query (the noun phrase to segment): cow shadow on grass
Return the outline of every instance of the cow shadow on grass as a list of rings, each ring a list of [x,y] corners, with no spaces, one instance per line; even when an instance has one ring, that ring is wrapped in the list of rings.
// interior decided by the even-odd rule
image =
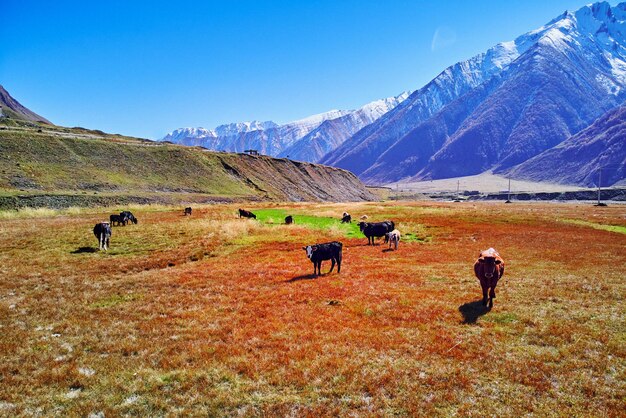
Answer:
[[[73,251],[71,251],[71,254],[92,253],[94,253],[98,251],[98,249],[93,247],[79,247],[79,248]]]
[[[296,276],[292,278],[285,281],[285,282],[289,283],[298,281],[303,280],[310,280],[315,279],[320,276],[313,274],[306,274],[308,275],[304,275]]]
[[[488,313],[491,309],[490,307],[483,305],[482,299],[471,302],[465,303],[459,307],[459,311],[462,315],[463,319],[462,323],[467,324],[475,324],[478,318]]]

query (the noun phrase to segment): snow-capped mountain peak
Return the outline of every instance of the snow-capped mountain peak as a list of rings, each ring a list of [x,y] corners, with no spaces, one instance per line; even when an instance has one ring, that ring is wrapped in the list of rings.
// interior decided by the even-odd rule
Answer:
[[[281,155],[285,152],[293,158],[297,158],[309,161],[316,161],[331,149],[337,146],[346,138],[350,136],[363,127],[372,122],[394,107],[403,100],[407,98],[409,93],[405,92],[398,96],[372,102],[356,110],[333,110],[304,118],[280,125],[271,121],[261,122],[257,121],[232,123],[218,126],[214,129],[196,128],[179,128],[167,135],[162,139],[184,145],[201,146],[211,149],[240,152],[249,149],[257,149],[261,153],[274,156]],[[302,149],[309,146],[309,141],[300,141],[306,137],[313,131],[317,146],[314,150]],[[333,122],[332,129],[326,122]]]
[[[309,116],[305,118],[297,120],[287,123],[287,125],[296,125],[304,127],[317,126],[323,122],[327,120],[335,119],[339,117],[344,116],[352,111],[346,110],[334,110]]]
[[[224,136],[235,135],[241,133],[274,128],[280,125],[272,121],[266,121],[262,122],[256,121],[249,122],[243,122],[233,123],[221,125],[215,128],[214,131],[218,136]]]
[[[363,179],[375,182],[396,181],[404,177],[437,178],[472,174],[487,169],[506,169],[562,141],[626,98],[626,2],[613,7],[606,1],[585,6],[574,12],[566,12],[539,28],[522,35],[512,41],[499,43],[483,53],[448,67],[427,85],[416,91],[404,102],[353,136],[323,158],[321,162],[353,171]]]
[[[196,128],[190,127],[186,127],[177,129],[166,135],[162,140],[165,141],[177,142],[179,139],[187,137],[204,138],[213,138],[217,137],[216,131],[207,129],[200,127]]]

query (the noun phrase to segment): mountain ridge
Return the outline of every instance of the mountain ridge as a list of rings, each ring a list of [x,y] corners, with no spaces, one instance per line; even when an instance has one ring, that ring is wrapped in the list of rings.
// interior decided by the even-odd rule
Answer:
[[[52,125],[52,123],[24,106],[11,96],[7,90],[0,84],[0,118],[4,117],[35,122],[39,122]]]
[[[582,184],[591,187],[597,186],[601,175],[603,186],[615,184],[626,178],[626,112],[626,104],[610,110],[588,127],[554,147],[508,170],[504,173],[518,179],[535,181],[556,180],[562,183]]]
[[[219,127],[212,130],[201,128],[180,128],[166,135],[162,140],[185,145],[202,146],[209,149],[234,152],[242,152],[247,149],[255,149],[266,155],[285,157],[311,162],[315,162],[330,150],[364,126],[374,121],[408,97],[408,91],[396,96],[374,101],[354,110],[332,110],[280,125],[273,122],[246,122],[221,126],[237,127],[241,126],[245,128],[251,125],[256,129],[234,129],[229,132],[219,132]]]
[[[612,8],[605,2],[586,6],[575,12],[567,12],[540,28],[520,36],[514,41],[499,44],[484,53],[450,67],[394,109],[344,142],[341,146],[324,157],[319,162],[349,169],[369,183],[385,183],[402,180],[424,180],[476,174],[486,170],[503,171],[556,145],[587,126],[607,111],[624,102],[626,82],[626,2]],[[482,69],[484,73],[470,69]]]

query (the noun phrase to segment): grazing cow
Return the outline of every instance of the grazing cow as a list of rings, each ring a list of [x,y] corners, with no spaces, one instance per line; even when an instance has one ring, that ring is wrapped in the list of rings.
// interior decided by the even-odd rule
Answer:
[[[285,217],[285,224],[290,224],[294,223],[294,220],[292,215],[288,215],[290,216]]]
[[[110,238],[112,233],[110,224],[107,222],[100,222],[95,225],[93,231],[94,235],[95,235],[99,242],[99,249],[106,251],[109,246],[110,242]]]
[[[337,263],[338,273],[340,272],[342,257],[342,242],[333,241],[333,242],[311,245],[302,248],[306,251],[307,257],[314,263],[314,275],[321,275],[321,265],[323,260],[332,260],[332,264],[329,273],[333,271],[336,262]]]
[[[239,209],[239,218],[244,217],[248,218],[252,218],[256,219],[256,215],[249,211],[243,209]]]
[[[395,250],[397,250],[398,246],[401,236],[400,232],[396,229],[394,229],[394,230],[385,234],[385,243],[389,242],[389,247],[390,249],[393,243]]]
[[[134,224],[137,224],[138,222],[137,218],[129,211],[122,211],[121,213],[120,211],[120,216],[123,217],[126,222],[126,223],[131,222]]]
[[[387,233],[392,231],[395,229],[395,225],[393,221],[384,221],[376,223],[360,222],[359,225],[360,229],[368,239],[368,244],[374,245],[375,238],[379,237],[383,237]]]
[[[487,306],[487,295],[489,288],[489,307],[493,307],[493,298],[496,298],[495,290],[498,280],[504,275],[504,261],[496,250],[492,248],[487,249],[489,250],[481,251],[478,259],[474,265],[474,271],[477,278],[479,279],[483,295],[483,305]]]
[[[186,207],[184,210],[184,216],[188,216],[187,215],[191,216],[192,212],[192,208],[190,207]]]
[[[119,215],[112,214],[111,216],[110,214],[110,224],[111,226],[115,226],[116,223],[118,227],[119,226],[121,225],[124,226],[126,225],[126,220],[123,216]]]
[[[344,212],[342,216],[341,223],[351,223],[351,215],[349,213],[345,212]]]

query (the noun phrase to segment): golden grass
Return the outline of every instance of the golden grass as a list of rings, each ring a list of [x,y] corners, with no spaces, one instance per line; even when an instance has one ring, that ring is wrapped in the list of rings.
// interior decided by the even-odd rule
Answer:
[[[313,205],[309,204],[265,205],[257,202],[247,209],[270,207],[338,218],[342,211],[395,221],[399,229],[433,237],[429,242],[401,242],[399,251],[383,251],[386,246],[365,246],[366,239],[341,239],[345,246],[342,272],[311,279],[312,265],[301,250],[302,245],[341,237],[340,230],[321,231],[300,225],[267,225],[235,217],[236,205],[196,206],[191,217],[183,217],[181,208],[133,207],[140,224],[114,228],[110,252],[91,252],[97,243],[91,232],[94,221],[108,217],[108,211],[80,210],[32,213],[0,219],[0,416],[31,415],[84,416],[101,412],[106,416],[141,415],[344,416],[348,415],[577,416],[624,416],[626,397],[626,239],[625,235],[558,221],[562,218],[623,227],[626,211],[625,207],[594,208],[586,205],[463,203]],[[490,313],[474,303],[481,297],[477,280],[472,276],[472,264],[480,249],[495,246],[505,258],[506,270]]]

